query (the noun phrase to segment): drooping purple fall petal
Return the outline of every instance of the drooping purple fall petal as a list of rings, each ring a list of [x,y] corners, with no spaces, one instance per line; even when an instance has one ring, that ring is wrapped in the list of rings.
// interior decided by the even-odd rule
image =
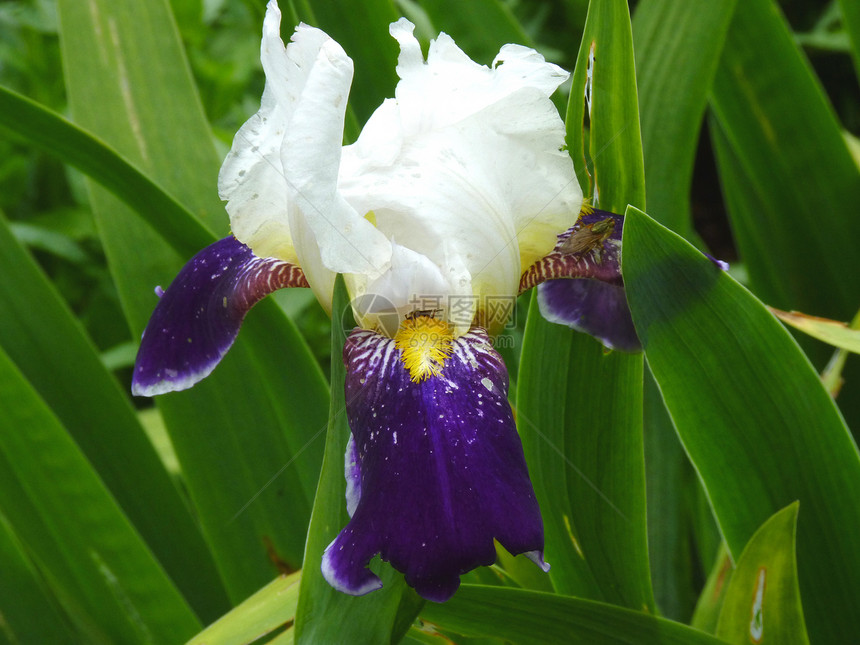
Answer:
[[[494,537],[511,553],[525,553],[544,569],[542,522],[508,399],[508,371],[483,330],[477,328],[454,340],[441,374],[413,383],[392,340],[370,331],[356,330],[350,335],[343,353],[347,368],[346,407],[355,447],[347,450],[347,459],[357,455],[355,468],[348,464],[346,473],[360,476],[360,487],[350,486],[354,512],[349,523],[325,551],[322,566],[324,577],[339,591],[361,596],[382,586],[380,580],[365,567],[377,553],[405,575],[406,582],[425,598],[439,602],[446,600],[458,589],[460,574],[495,561]]]
[[[641,345],[635,330],[623,286],[594,280],[574,279],[559,279],[546,282],[538,287],[538,303],[542,317],[551,322],[566,325],[576,330],[590,334],[599,340],[608,348],[622,351],[633,352],[641,350]]]
[[[300,268],[295,265],[271,258],[259,258],[231,235],[203,249],[184,266],[168,289],[163,292],[143,335],[133,374],[132,391],[135,395],[150,396],[189,388],[210,374],[234,341],[247,311],[263,297],[278,289],[288,287],[306,287],[307,283]]]
[[[531,287],[538,286],[538,301],[542,315],[551,322],[563,324],[596,337],[609,348],[627,351],[637,351],[641,349],[627,304],[621,272],[621,241],[623,216],[598,210],[582,214],[574,226],[558,236],[558,242],[552,252],[528,269],[521,278],[520,293]]]

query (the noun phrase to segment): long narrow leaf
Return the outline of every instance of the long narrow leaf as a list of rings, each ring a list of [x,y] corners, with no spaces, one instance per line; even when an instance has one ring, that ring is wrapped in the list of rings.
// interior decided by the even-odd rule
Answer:
[[[294,621],[298,599],[299,584],[301,573],[297,572],[286,576],[281,576],[261,589],[224,616],[188,641],[188,645],[206,645],[214,643],[221,645],[241,645],[252,642],[282,627],[290,625]]]
[[[814,370],[789,334],[758,300],[687,243],[635,209],[628,209],[624,235],[624,273],[633,317],[651,367],[685,448],[697,469],[730,552],[736,559],[751,536],[769,516],[797,499],[803,510],[798,523],[797,551],[801,590],[811,641],[848,643],[860,629],[860,616],[853,609],[855,589],[860,588],[860,554],[855,545],[860,528],[860,455],[834,404]]]
[[[283,570],[300,567],[312,493],[320,463],[327,394],[319,369],[295,329],[272,303],[262,303],[249,316],[238,342],[213,376],[190,392],[161,397],[159,403],[192,498],[230,596],[239,602]],[[218,160],[166,0],[145,2],[95,0],[85,5],[72,0],[60,1],[61,41],[71,108],[76,121],[98,135],[142,169],[216,231],[226,231],[227,220],[216,194]],[[155,304],[154,286],[168,284],[186,258],[177,256],[151,228],[104,190],[91,186],[91,199],[105,250],[132,333],[139,335]]]
[[[132,208],[145,215],[146,219],[177,252],[189,256],[216,238],[179,203],[129,161],[97,137],[29,99],[0,86],[0,132],[24,143],[38,147],[93,178]]]
[[[647,194],[649,212],[654,218],[701,247],[691,219],[690,194],[697,144],[708,97],[736,0],[716,0],[709,2],[690,2],[686,0],[643,0],[636,7],[633,24]],[[645,390],[645,445],[647,477],[649,540],[654,589],[661,610],[666,616],[681,620],[689,619],[695,601],[694,574],[698,552],[711,557],[707,545],[698,545],[694,537],[692,510],[699,491],[695,483],[695,475],[680,445],[653,380],[648,378]]]
[[[719,619],[717,635],[729,642],[744,645],[749,642],[762,641],[765,637],[770,641],[802,645],[809,643],[800,600],[795,553],[795,540],[798,504],[794,503],[775,514],[754,534],[742,553],[727,589]]]
[[[524,341],[517,396],[518,423],[546,524],[548,560],[559,564],[550,572],[555,588],[564,593],[581,594],[638,609],[653,607],[647,549],[642,428],[642,356],[606,353],[595,340],[542,320],[537,305],[532,303]],[[644,183],[629,14],[622,2],[591,2],[572,86],[567,116],[568,141],[575,164],[590,157],[595,200],[604,208],[622,211],[627,203],[644,203]]]
[[[0,627],[0,640],[12,643],[82,643],[80,636],[76,635],[68,623],[64,621],[46,584],[29,559],[5,517],[0,513],[0,566],[3,572],[3,582],[0,586],[0,615],[4,616]]]
[[[96,629],[106,641],[134,643],[169,642],[188,637],[200,629],[197,619],[60,423],[34,391],[4,352],[0,350],[0,457],[0,507],[20,540],[26,544],[70,614],[78,618],[80,628],[85,632]]]
[[[715,79],[711,104],[718,123],[733,154],[733,159],[720,159],[721,173],[733,162],[757,197],[755,204],[728,209],[741,256],[747,265],[753,290],[771,305],[787,310],[793,309],[842,321],[855,313],[860,297],[860,281],[851,278],[860,274],[860,260],[855,241],[860,238],[860,218],[856,217],[855,205],[860,202],[860,172],[845,144],[835,114],[809,66],[791,39],[789,28],[771,0],[748,0],[734,16]]]
[[[0,219],[0,344],[68,430],[162,564],[204,618],[212,619],[227,608],[226,597],[210,554],[197,526],[139,423],[127,397],[103,366],[96,350],[62,300],[26,252],[14,239],[5,222]]]
[[[633,21],[639,101],[641,116],[649,212],[655,219],[691,240],[693,235],[689,199],[695,153],[703,115],[736,0],[717,0],[701,3],[684,0],[644,0],[638,4]]]
[[[552,645],[716,645],[722,642],[711,636],[688,627],[647,613],[633,611],[617,606],[577,598],[516,589],[464,585],[456,597],[447,603],[426,605],[421,617],[444,628],[470,636],[491,636],[522,644]]]

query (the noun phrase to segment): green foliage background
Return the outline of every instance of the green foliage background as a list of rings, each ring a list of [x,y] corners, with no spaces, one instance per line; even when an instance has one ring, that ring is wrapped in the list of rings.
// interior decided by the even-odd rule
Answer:
[[[347,431],[343,406],[342,325],[333,325],[309,292],[281,292],[251,312],[237,344],[212,377],[189,392],[133,401],[127,391],[138,338],[155,303],[154,285],[167,285],[185,260],[229,229],[215,186],[219,166],[239,125],[257,110],[263,85],[258,42],[265,6],[263,0],[6,0],[0,11],[0,642],[19,643],[365,643],[673,643],[748,642],[752,622],[760,621],[764,643],[851,643],[860,631],[860,458],[849,428],[860,428],[860,360],[784,330],[763,304],[844,321],[854,318],[860,303],[860,169],[860,10],[853,0],[639,0],[283,0],[284,38],[300,20],[327,30],[356,62],[346,138],[352,139],[381,100],[393,94],[397,50],[387,25],[402,14],[414,21],[423,43],[444,30],[475,60],[488,65],[504,42],[526,43],[573,73],[556,98],[581,186],[603,208],[626,213],[623,266],[629,301],[645,355],[608,354],[592,339],[544,322],[527,296],[520,300],[513,347],[505,350],[520,431],[546,525],[549,577],[503,552],[496,566],[468,574],[458,594],[446,604],[423,603],[384,562],[372,564],[387,583],[382,591],[357,599],[333,592],[318,574],[321,551],[345,522],[341,460]],[[768,580],[758,618],[753,602],[762,569]],[[826,368],[829,384],[845,379],[835,401],[816,374]],[[584,100],[589,54],[594,51],[590,113]],[[339,287],[333,320],[345,320],[346,293]],[[723,274],[696,249],[733,263]]]

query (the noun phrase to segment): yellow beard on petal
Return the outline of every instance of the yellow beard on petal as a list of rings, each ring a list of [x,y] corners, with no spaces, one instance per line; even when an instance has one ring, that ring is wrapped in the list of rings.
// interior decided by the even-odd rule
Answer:
[[[417,383],[431,376],[436,376],[440,375],[446,359],[450,356],[452,351],[453,331],[450,325],[446,321],[423,315],[418,315],[403,321],[394,339],[396,348],[401,351],[401,359],[409,372],[412,381]]]

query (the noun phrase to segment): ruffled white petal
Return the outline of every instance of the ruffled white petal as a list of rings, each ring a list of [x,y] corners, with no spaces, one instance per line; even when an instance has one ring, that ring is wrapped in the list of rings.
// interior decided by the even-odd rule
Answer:
[[[344,149],[339,184],[341,194],[360,212],[373,212],[376,227],[387,236],[436,263],[448,285],[449,317],[460,333],[467,329],[476,310],[486,306],[489,298],[514,299],[521,272],[553,248],[557,232],[573,224],[583,199],[568,155],[560,150],[564,137],[564,126],[548,96],[568,75],[529,48],[504,47],[495,70],[475,64],[444,34],[432,45],[425,65],[409,22],[401,20],[390,27],[402,50],[397,70],[401,78],[394,101],[386,101],[372,116],[355,144]]]
[[[330,293],[334,272],[365,272],[381,270],[390,255],[390,242],[337,194],[336,183],[347,100],[353,72],[352,62],[339,45],[323,32],[303,24],[298,27],[289,46],[285,47],[279,35],[281,14],[274,0],[268,4],[260,55],[267,78],[260,110],[239,129],[219,176],[219,195],[227,200],[233,234],[261,257],[275,257],[302,265],[309,282],[325,306],[330,306]]]
[[[300,265],[323,306],[329,307],[335,272],[345,273],[353,297],[377,294],[402,316],[416,296],[438,296],[458,334],[465,332],[489,298],[515,298],[521,272],[553,248],[556,233],[569,227],[578,213],[582,199],[569,156],[562,150],[564,126],[548,97],[568,75],[530,48],[507,44],[489,69],[474,62],[444,33],[431,44],[426,63],[411,24],[403,18],[389,27],[401,50],[396,71],[400,77],[394,99],[386,100],[369,119],[355,145],[342,148],[344,118],[353,65],[340,46],[319,30],[301,25],[286,49],[279,37],[280,14],[274,0],[268,6],[261,54],[267,80],[260,111],[243,126],[222,169],[218,187],[228,206],[234,233],[260,256],[275,256]],[[370,327],[382,312],[358,308],[359,323]]]
[[[302,100],[298,102],[281,149],[281,159],[286,179],[289,221],[292,229],[309,228],[312,232],[324,265],[334,272],[372,274],[381,272],[391,256],[391,245],[387,238],[360,214],[339,193],[337,183],[340,163],[347,98],[353,70],[352,62],[333,40],[328,40],[320,49],[306,82]],[[303,267],[303,248],[297,245],[298,260]]]

